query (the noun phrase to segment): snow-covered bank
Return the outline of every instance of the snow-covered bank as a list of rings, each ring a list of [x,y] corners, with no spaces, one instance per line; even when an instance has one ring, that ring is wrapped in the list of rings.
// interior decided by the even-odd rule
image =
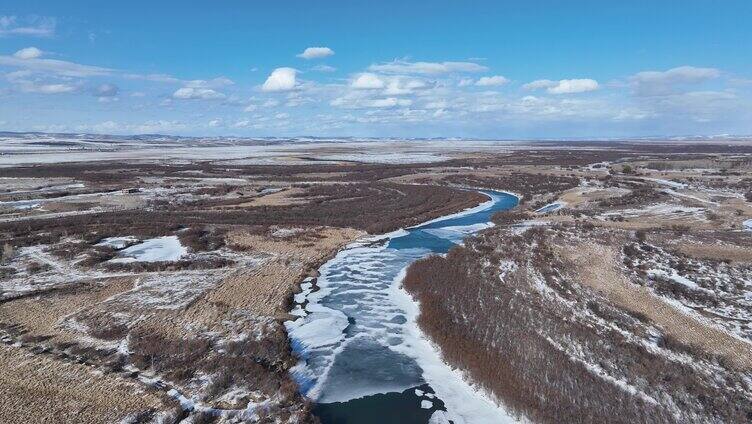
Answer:
[[[468,381],[460,370],[454,369],[442,360],[440,347],[430,341],[418,326],[417,321],[420,311],[419,302],[414,299],[403,289],[402,284],[406,271],[406,267],[398,275],[391,286],[390,295],[393,300],[404,308],[407,314],[406,333],[410,335],[413,342],[410,347],[402,351],[407,355],[414,357],[424,372],[423,376],[428,384],[434,389],[436,396],[444,402],[447,409],[444,418],[452,421],[457,424],[490,423],[515,423],[519,421],[512,416],[497,403],[492,396]]]

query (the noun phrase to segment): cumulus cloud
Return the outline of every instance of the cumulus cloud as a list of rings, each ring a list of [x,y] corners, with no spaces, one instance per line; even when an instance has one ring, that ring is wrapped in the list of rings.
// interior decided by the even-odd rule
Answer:
[[[355,89],[381,89],[385,87],[385,82],[382,78],[377,75],[373,73],[361,73],[351,82],[350,86]]]
[[[13,56],[19,59],[33,59],[38,58],[42,56],[42,51],[35,47],[28,47],[17,51]]]
[[[176,99],[191,99],[212,100],[223,99],[227,96],[221,93],[209,88],[187,87],[183,87],[178,89],[173,93],[172,97]]]
[[[32,17],[24,19],[20,19],[15,16],[0,16],[0,37],[17,36],[48,37],[53,36],[55,32],[56,22],[55,18],[47,17]]]
[[[438,74],[483,72],[489,68],[473,62],[410,62],[402,60],[395,60],[395,61],[371,65],[368,69],[374,72],[394,73],[403,74]]]
[[[336,54],[333,50],[328,47],[308,47],[301,53],[296,56],[307,60],[327,57]]]
[[[540,80],[536,80],[529,83],[524,84],[522,88],[529,90],[535,90],[553,87],[557,85],[559,82],[546,79],[542,79]]]
[[[648,71],[640,72],[628,78],[635,89],[635,93],[640,96],[651,96],[671,94],[676,92],[680,86],[692,85],[702,83],[719,77],[721,73],[718,69],[712,68],[700,68],[689,66],[682,66],[663,71]]]
[[[523,85],[523,88],[530,90],[546,89],[547,92],[553,94],[567,94],[587,92],[597,90],[599,87],[598,81],[591,79],[567,79],[556,81],[547,80],[537,80]]]
[[[560,80],[557,85],[547,89],[548,92],[554,94],[563,94],[587,92],[597,90],[599,86],[598,82],[592,79],[571,79],[567,80]]]
[[[297,70],[293,68],[285,67],[274,69],[261,87],[263,91],[271,92],[282,91],[289,91],[295,89],[296,85],[296,80]]]
[[[505,84],[510,81],[503,76],[499,75],[494,76],[490,76],[482,77],[475,82],[475,86],[500,86]]]
[[[384,90],[382,94],[387,96],[404,95],[408,95],[412,94],[417,90],[421,90],[429,88],[430,84],[423,80],[414,78],[397,77],[393,77],[388,80],[386,89]]]

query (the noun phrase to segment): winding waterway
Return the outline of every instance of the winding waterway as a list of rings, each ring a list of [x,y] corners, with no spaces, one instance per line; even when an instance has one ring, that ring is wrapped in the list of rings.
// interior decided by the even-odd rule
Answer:
[[[400,282],[408,265],[416,260],[431,254],[445,253],[465,237],[491,225],[490,218],[495,212],[515,207],[518,198],[502,192],[483,191],[490,199],[487,203],[461,213],[437,219],[416,227],[353,243],[321,267],[318,279],[304,282],[293,313],[300,318],[286,323],[293,347],[302,359],[292,371],[304,394],[316,402],[315,413],[325,423],[502,423],[515,421],[486,396],[465,383],[459,374],[441,361],[439,352],[424,336],[415,323],[419,307],[401,288]]]

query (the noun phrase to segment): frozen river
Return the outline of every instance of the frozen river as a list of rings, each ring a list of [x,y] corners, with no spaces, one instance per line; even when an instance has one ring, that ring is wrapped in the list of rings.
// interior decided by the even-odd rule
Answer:
[[[293,372],[304,394],[316,402],[315,411],[323,423],[430,423],[494,423],[515,422],[504,411],[482,393],[472,388],[454,371],[441,361],[439,353],[425,338],[415,323],[419,306],[402,290],[400,282],[408,265],[416,260],[431,254],[445,253],[465,237],[491,225],[490,218],[495,212],[515,207],[517,198],[507,193],[483,191],[491,199],[476,208],[383,236],[359,241],[347,247],[320,268],[320,278],[303,283],[303,292],[296,296],[296,306],[293,312],[300,318],[286,323],[294,350],[303,358]]]

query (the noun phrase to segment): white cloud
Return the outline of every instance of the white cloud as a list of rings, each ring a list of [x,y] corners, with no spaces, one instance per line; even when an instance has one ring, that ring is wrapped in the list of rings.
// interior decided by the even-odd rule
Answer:
[[[318,65],[311,68],[313,71],[330,73],[331,72],[335,72],[337,69],[334,67],[327,65]]]
[[[554,87],[559,84],[557,83],[559,82],[546,79],[536,80],[529,83],[524,84],[522,88],[529,90],[535,90]]]
[[[690,66],[680,66],[663,72],[657,71],[649,71],[641,72],[633,76],[633,79],[641,81],[659,81],[682,82],[700,82],[720,76],[720,70],[713,68],[698,68]]]
[[[254,104],[249,104],[242,110],[245,112],[253,112],[257,110],[258,108],[258,106]]]
[[[33,84],[25,84],[21,86],[22,91],[33,93],[44,94],[58,94],[69,93],[77,91],[78,87],[73,85],[67,84]]]
[[[16,16],[0,16],[0,37],[15,36],[52,37],[55,32],[56,22],[55,18],[47,17],[31,17],[20,21]]]
[[[408,99],[394,97],[378,98],[372,97],[378,92],[367,90],[352,90],[339,97],[333,99],[330,103],[331,106],[349,109],[388,108],[399,106],[408,106],[412,104],[412,100]]]
[[[5,78],[19,91],[28,93],[47,94],[54,94],[69,93],[77,91],[81,88],[81,84],[72,82],[68,80],[62,80],[59,78],[41,78],[32,71],[28,70],[20,70],[11,72],[5,74]]]
[[[172,97],[176,99],[194,99],[211,100],[222,99],[226,97],[225,95],[212,89],[208,88],[183,87],[178,89],[173,93]]]
[[[333,50],[327,47],[308,47],[301,53],[296,56],[307,60],[311,59],[322,58],[334,55],[335,54]]]
[[[487,77],[482,77],[474,84],[477,86],[500,86],[506,84],[509,80],[503,76],[499,75]]]
[[[457,85],[460,87],[464,87],[472,85],[474,83],[473,79],[468,78],[464,78],[460,80]]]
[[[13,56],[20,59],[33,59],[38,58],[42,56],[42,51],[35,47],[28,47],[17,51]]]
[[[719,77],[721,73],[718,69],[712,68],[700,68],[689,66],[682,66],[663,71],[648,71],[640,72],[630,77],[630,81],[635,89],[636,94],[642,96],[666,95],[676,92],[677,86],[684,85],[699,84]]]
[[[398,106],[410,106],[412,103],[412,101],[408,99],[400,99],[393,97],[389,97],[391,98],[376,99],[365,102],[364,105],[368,107],[379,108],[390,108]]]
[[[597,90],[599,86],[598,82],[592,79],[571,79],[567,80],[560,80],[556,86],[547,89],[548,92],[554,94],[565,94],[587,92]]]
[[[295,89],[296,85],[296,78],[297,70],[289,67],[282,67],[276,69],[271,73],[262,86],[261,89],[268,92],[283,91],[289,91]]]
[[[51,59],[35,58],[20,58],[15,56],[0,55],[0,66],[7,66],[26,69],[33,71],[69,77],[86,77],[108,75],[112,74],[114,71],[110,69],[99,67],[79,64],[71,62]]]
[[[385,87],[385,83],[383,79],[377,75],[372,73],[361,73],[352,81],[350,86],[355,89],[380,89]]]
[[[210,88],[215,89],[235,84],[233,81],[225,77],[220,77],[209,80],[194,80],[186,81],[185,84],[186,87],[197,88]]]
[[[208,122],[208,126],[211,127],[218,127],[222,125],[222,119],[218,118],[211,120]]]
[[[375,72],[410,74],[440,74],[455,73],[482,72],[487,70],[487,67],[471,62],[410,62],[402,60],[395,60],[395,61],[371,65],[368,69]]]
[[[591,79],[567,79],[556,81],[547,80],[537,80],[523,85],[523,88],[530,90],[536,90],[545,88],[548,93],[555,94],[567,94],[587,92],[597,90],[599,87],[598,81]]]
[[[393,77],[388,80],[386,89],[384,90],[382,94],[387,96],[406,95],[413,94],[416,90],[420,90],[430,87],[425,81],[419,79],[398,77]]]

